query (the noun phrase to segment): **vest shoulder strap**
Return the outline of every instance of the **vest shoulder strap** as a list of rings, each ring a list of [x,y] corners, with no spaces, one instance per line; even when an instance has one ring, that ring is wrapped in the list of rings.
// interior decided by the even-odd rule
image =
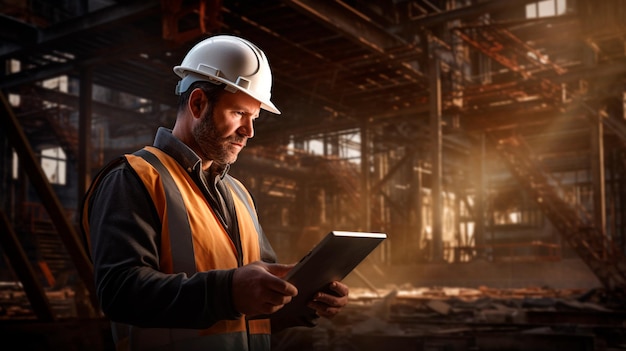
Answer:
[[[252,219],[256,229],[258,233],[261,233],[261,229],[258,220],[257,216],[256,211],[252,206],[249,199],[249,195],[247,195],[247,191],[236,181],[230,175],[226,174],[223,179],[223,180],[228,186],[239,198],[244,204]]]
[[[156,169],[160,176],[164,187],[168,211],[168,227],[174,272],[184,272],[190,275],[196,272],[193,245],[193,239],[190,224],[188,220],[188,213],[181,194],[170,172],[154,154],[145,149],[140,149],[133,154],[142,158]]]
[[[266,262],[276,262],[276,255],[271,245],[267,239],[259,223],[256,210],[251,202],[251,197],[243,186],[230,175],[226,174],[223,180],[228,186],[241,200],[245,205],[252,219],[258,234],[260,249],[261,247],[261,259]]]

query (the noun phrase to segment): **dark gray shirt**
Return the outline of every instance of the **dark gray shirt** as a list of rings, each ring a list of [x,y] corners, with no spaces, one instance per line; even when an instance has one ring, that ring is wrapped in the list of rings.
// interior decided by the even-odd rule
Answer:
[[[190,276],[182,273],[172,275],[159,272],[161,222],[149,195],[143,184],[129,165],[121,159],[104,175],[89,204],[89,218],[91,249],[97,293],[104,313],[114,321],[145,327],[182,328],[207,328],[219,320],[239,318],[240,314],[233,307],[231,285],[234,269],[198,272]],[[169,129],[159,128],[153,145],[171,156],[184,167],[203,190],[213,209],[220,215],[225,227],[235,243],[239,243],[239,232],[232,198],[222,182],[222,177],[226,174],[228,167],[222,170],[215,169],[207,175],[202,173],[200,158],[183,143],[172,135]],[[261,230],[262,256],[267,261],[275,260],[275,256]]]

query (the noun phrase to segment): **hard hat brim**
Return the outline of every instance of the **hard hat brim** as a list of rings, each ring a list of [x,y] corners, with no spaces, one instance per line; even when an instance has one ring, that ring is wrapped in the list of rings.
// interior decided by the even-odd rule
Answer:
[[[179,66],[174,67],[174,72],[181,77],[184,76],[178,84],[176,88],[176,94],[179,95],[183,93],[194,83],[198,81],[203,81],[215,84],[223,84],[230,88],[229,91],[233,92],[238,90],[253,98],[261,103],[261,108],[275,114],[281,114],[281,111],[268,99],[264,99],[258,96],[248,89],[243,88],[225,79],[218,77],[208,77],[203,74],[203,72],[194,72],[191,70]]]

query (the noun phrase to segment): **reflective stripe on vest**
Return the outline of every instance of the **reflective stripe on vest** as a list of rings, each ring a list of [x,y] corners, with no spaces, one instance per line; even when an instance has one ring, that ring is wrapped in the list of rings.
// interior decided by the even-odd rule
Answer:
[[[155,155],[144,149],[135,152],[155,168],[161,177],[162,182],[165,189],[166,203],[168,210],[168,233],[176,233],[176,238],[170,238],[170,245],[172,253],[173,269],[174,272],[184,272],[190,275],[196,272],[194,254],[191,228],[187,219],[188,215],[182,196],[170,173]],[[190,259],[179,259],[187,256]]]

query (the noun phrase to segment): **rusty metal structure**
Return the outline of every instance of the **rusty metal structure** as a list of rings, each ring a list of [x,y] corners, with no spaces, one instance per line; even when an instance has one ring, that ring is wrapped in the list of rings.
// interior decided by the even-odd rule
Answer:
[[[388,233],[390,239],[372,259],[381,266],[433,263],[457,264],[481,260],[559,260],[565,256],[581,258],[608,292],[622,292],[626,285],[626,111],[626,4],[619,0],[393,0],[292,0],[236,1],[225,0],[35,1],[0,0],[0,58],[5,66],[1,74],[0,137],[0,249],[8,263],[0,267],[0,280],[20,279],[36,318],[43,322],[59,321],[59,313],[46,296],[44,286],[71,286],[77,302],[74,313],[90,319],[98,315],[91,279],[90,263],[77,228],[77,209],[91,178],[107,160],[150,143],[157,126],[172,126],[177,103],[173,91],[177,81],[172,69],[195,42],[215,33],[233,33],[249,39],[265,49],[274,73],[273,98],[283,115],[261,115],[255,136],[231,171],[251,189],[259,206],[261,221],[280,257],[288,261],[297,258],[329,229],[380,231]],[[52,182],[42,167],[43,149],[60,149],[63,157],[52,158],[67,168],[63,182]]]

